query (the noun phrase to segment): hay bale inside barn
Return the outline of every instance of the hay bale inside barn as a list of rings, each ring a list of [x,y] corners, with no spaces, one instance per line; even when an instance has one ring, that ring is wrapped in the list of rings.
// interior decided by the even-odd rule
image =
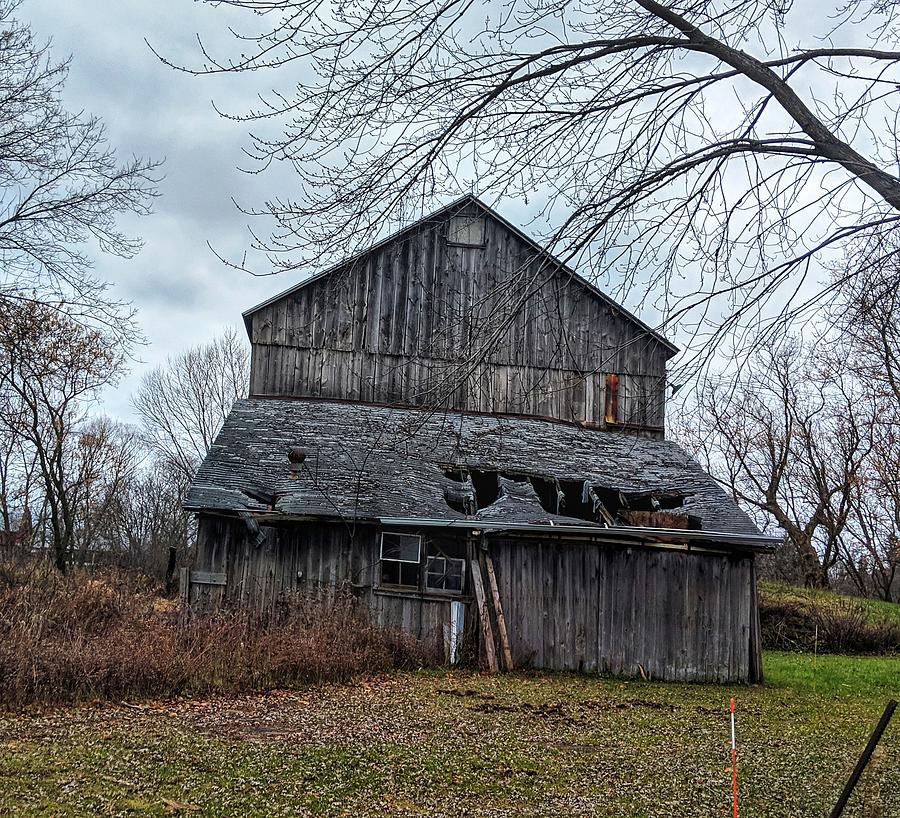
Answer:
[[[665,366],[676,348],[555,259],[478,200],[468,196],[344,263],[281,294],[244,314],[252,345],[251,395],[236,404],[194,481],[186,505],[199,516],[199,541],[187,593],[193,604],[229,602],[267,607],[290,593],[344,588],[382,625],[400,628],[437,645],[454,662],[466,647],[490,667],[522,666],[708,681],[754,681],[761,678],[754,558],[772,545],[701,467],[664,436]]]

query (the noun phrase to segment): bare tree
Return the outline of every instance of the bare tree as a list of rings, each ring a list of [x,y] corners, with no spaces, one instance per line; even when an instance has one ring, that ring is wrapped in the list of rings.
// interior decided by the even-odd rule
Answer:
[[[696,411],[685,415],[680,437],[700,457],[701,461],[743,507],[756,512],[758,523],[765,529],[781,529],[802,563],[807,586],[828,587],[830,571],[842,556],[842,549],[859,495],[859,477],[873,449],[872,428],[875,406],[843,373],[822,364],[814,349],[807,349],[795,342],[786,342],[779,346],[763,346],[742,374],[728,379],[710,379],[700,391]]]
[[[122,562],[171,583],[172,578],[168,573],[172,554],[181,551],[189,540],[188,518],[181,505],[187,489],[187,482],[180,471],[163,462],[153,461],[133,476],[119,494],[116,508],[114,541]]]
[[[14,430],[20,427],[23,420],[21,416],[22,408],[0,389],[0,400],[4,404],[0,408],[0,532],[14,532],[14,524],[29,507],[34,482],[35,462],[34,456],[24,441]]]
[[[86,489],[82,475],[73,475],[73,465],[83,458],[86,410],[102,388],[114,382],[123,369],[125,353],[115,337],[96,328],[91,328],[68,316],[59,304],[0,299],[0,425],[6,439],[13,438],[22,442],[34,459],[47,524],[48,544],[58,568],[65,571],[78,541],[79,508]]]
[[[893,413],[892,422],[900,418],[900,257],[896,254],[900,247],[900,237],[884,242],[874,253],[850,256],[841,267],[852,267],[858,271],[850,286],[844,286],[828,316],[838,333],[838,347],[833,354],[845,356],[853,373],[861,380],[869,384],[875,396]],[[838,270],[834,276],[839,282],[842,277]]]
[[[141,420],[147,444],[157,457],[177,470],[186,481],[190,480],[209,449],[236,399],[246,396],[249,382],[249,352],[247,346],[234,329],[229,328],[218,338],[207,344],[200,345],[168,360],[166,364],[147,374],[132,401]]]
[[[900,575],[900,471],[900,447],[896,440],[886,447],[881,439],[876,445],[868,468],[857,477],[851,496],[851,520],[841,538],[841,563],[859,593],[865,596],[874,596],[887,601],[896,601],[896,588]]]
[[[747,0],[599,0],[586,4],[518,1],[493,7],[449,0],[366,0],[352,4],[303,0],[207,0],[248,14],[247,29],[236,33],[238,56],[217,55],[202,45],[202,63],[180,68],[199,74],[242,72],[271,73],[273,90],[250,110],[224,114],[252,126],[249,170],[289,166],[299,177],[299,194],[246,209],[274,219],[273,233],[255,240],[270,269],[293,270],[332,251],[366,243],[399,213],[422,210],[436,197],[477,189],[498,197],[536,199],[535,214],[559,226],[551,235],[558,252],[638,301],[654,295],[662,319],[699,339],[707,355],[725,332],[750,327],[763,315],[800,313],[820,294],[806,282],[836,248],[871,242],[893,232],[900,217],[900,181],[897,176],[898,3],[852,0],[812,18],[790,4]]]
[[[0,0],[0,249],[4,260],[0,279],[0,298],[43,300],[47,303],[67,305],[69,315],[90,322],[100,321],[127,341],[135,334],[128,307],[107,297],[105,284],[90,273],[91,261],[83,247],[90,241],[103,252],[130,258],[141,244],[121,231],[115,222],[121,213],[148,214],[155,192],[157,163],[135,158],[120,165],[107,143],[103,125],[97,118],[67,111],[61,101],[70,62],[52,60],[48,44],[36,43],[28,26],[16,18],[22,0]]]
[[[840,360],[860,385],[876,409],[872,416],[872,451],[865,468],[858,474],[853,500],[852,523],[846,532],[844,554],[847,571],[860,592],[891,601],[897,598],[896,586],[900,580],[900,277],[897,259],[884,260],[885,253],[847,259],[846,263],[855,265],[859,272],[852,286],[844,288],[829,315],[836,332],[829,355],[831,366]]]
[[[118,538],[118,526],[122,497],[137,477],[142,455],[139,437],[135,429],[104,416],[88,419],[79,427],[68,465],[67,495],[74,514],[72,558],[82,564],[99,552],[115,554],[122,548]]]

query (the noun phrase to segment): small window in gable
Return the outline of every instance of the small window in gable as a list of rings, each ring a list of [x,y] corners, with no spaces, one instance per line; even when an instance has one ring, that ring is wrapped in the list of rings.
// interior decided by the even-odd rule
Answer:
[[[419,583],[422,539],[420,535],[405,534],[389,532],[382,532],[381,537],[381,584],[414,588],[418,589]]]
[[[469,246],[483,246],[485,242],[484,238],[485,230],[485,221],[482,217],[458,215],[451,217],[449,222],[448,239],[449,244]]]

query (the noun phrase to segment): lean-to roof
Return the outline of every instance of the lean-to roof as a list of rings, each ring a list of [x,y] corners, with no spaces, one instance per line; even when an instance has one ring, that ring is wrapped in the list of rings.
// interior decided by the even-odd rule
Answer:
[[[371,519],[400,518],[457,523],[473,518],[451,508],[446,499],[451,478],[445,474],[449,465],[566,481],[574,480],[625,493],[655,492],[684,494],[682,512],[701,518],[702,531],[752,536],[760,534],[750,519],[706,472],[675,443],[536,419],[467,414],[435,414],[420,410],[312,399],[269,399],[238,400],[195,478],[185,504],[188,509],[227,512],[269,512],[286,517],[315,517]],[[569,522],[550,514],[536,515],[533,502],[504,501],[481,518],[543,524]],[[287,452],[300,446],[306,454],[296,479],[291,479]],[[263,500],[268,494],[276,501],[271,509]],[[519,507],[523,514],[509,513]]]

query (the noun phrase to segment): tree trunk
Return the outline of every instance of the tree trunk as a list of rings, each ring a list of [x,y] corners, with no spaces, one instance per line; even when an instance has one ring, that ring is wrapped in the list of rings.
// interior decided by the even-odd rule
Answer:
[[[823,564],[817,551],[809,538],[803,536],[790,538],[800,557],[804,568],[804,587],[823,589],[831,587],[827,569]]]
[[[54,563],[56,568],[63,574],[65,574],[67,570],[67,563],[65,549],[61,543],[54,541]]]

